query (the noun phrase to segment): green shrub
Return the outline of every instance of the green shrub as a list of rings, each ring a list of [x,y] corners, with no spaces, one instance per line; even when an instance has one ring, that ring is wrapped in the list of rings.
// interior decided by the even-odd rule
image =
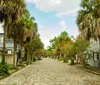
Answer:
[[[35,56],[34,58],[33,56],[33,62],[37,61],[36,60]]]
[[[9,70],[12,70],[14,68],[12,66],[6,63],[4,64],[0,63],[0,76],[4,76],[9,75]]]
[[[71,65],[74,65],[75,64],[73,58],[71,61]]]
[[[59,61],[64,61],[64,57],[59,57]]]
[[[75,64],[73,59],[68,61],[69,65],[74,65]]]

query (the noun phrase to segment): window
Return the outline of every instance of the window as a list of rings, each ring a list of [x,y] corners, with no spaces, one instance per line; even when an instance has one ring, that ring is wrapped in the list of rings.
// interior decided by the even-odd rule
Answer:
[[[98,60],[98,53],[94,53],[94,60]]]
[[[92,59],[94,60],[94,52],[93,54],[92,57],[93,55]]]
[[[1,36],[0,38],[0,44],[1,42]]]
[[[99,60],[99,53],[97,53],[97,60]]]
[[[6,43],[12,43],[12,40],[8,39],[7,38]]]
[[[13,52],[10,50],[9,49],[7,53],[10,54]]]
[[[0,43],[3,43],[3,37],[0,37]]]

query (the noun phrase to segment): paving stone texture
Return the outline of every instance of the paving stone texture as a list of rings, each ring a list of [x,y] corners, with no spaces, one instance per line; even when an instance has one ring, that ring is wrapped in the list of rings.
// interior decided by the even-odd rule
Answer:
[[[38,61],[36,62],[31,65],[28,66],[23,69],[22,69],[19,71],[6,78],[2,80],[0,80],[0,85],[100,85],[100,76],[95,75],[82,70],[76,68],[72,66],[67,65],[66,63],[62,63],[56,60],[51,59],[47,58],[42,59],[44,60]]]

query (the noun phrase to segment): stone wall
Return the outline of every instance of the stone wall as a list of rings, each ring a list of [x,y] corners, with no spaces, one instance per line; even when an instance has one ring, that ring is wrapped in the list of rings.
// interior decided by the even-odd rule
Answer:
[[[11,55],[6,55],[5,60],[8,64],[13,64],[13,56]],[[0,63],[2,59],[2,58],[1,54],[0,57]]]
[[[13,55],[7,55],[5,58],[6,62],[9,64],[13,64]]]

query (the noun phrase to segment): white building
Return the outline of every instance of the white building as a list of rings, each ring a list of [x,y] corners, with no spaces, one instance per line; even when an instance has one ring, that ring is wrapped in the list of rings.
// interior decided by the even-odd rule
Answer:
[[[6,46],[7,54],[12,54],[14,46],[12,39],[7,39],[6,42]],[[2,50],[3,46],[3,33],[0,33],[0,47]]]
[[[6,50],[5,61],[10,64],[13,64],[13,56],[14,48],[14,44],[12,39],[7,39],[6,42]],[[0,62],[2,60],[2,56],[3,46],[3,39],[4,33],[0,33],[0,51],[1,49],[0,58]],[[17,54],[16,56],[16,63],[17,61]]]
[[[90,44],[88,49],[91,54],[91,55],[88,60],[88,64],[91,66],[98,67],[100,67],[100,43],[98,39],[97,41],[92,38],[90,40]]]

